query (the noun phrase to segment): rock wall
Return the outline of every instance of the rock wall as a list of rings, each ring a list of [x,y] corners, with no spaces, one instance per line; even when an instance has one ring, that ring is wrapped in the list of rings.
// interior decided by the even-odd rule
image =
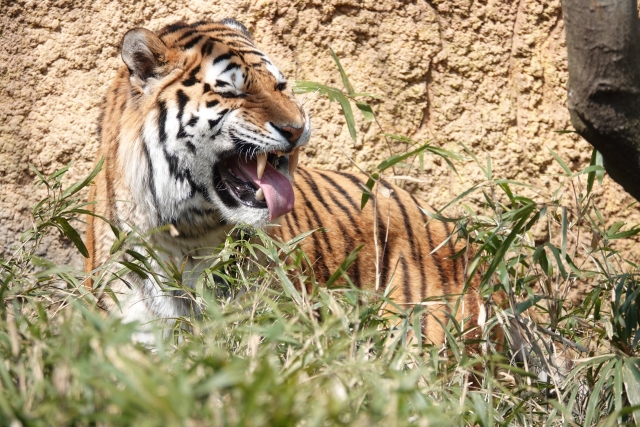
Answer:
[[[121,62],[118,51],[121,38],[128,29],[139,26],[156,29],[177,20],[221,19],[232,16],[245,24],[257,42],[291,79],[311,80],[340,87],[340,79],[326,46],[333,47],[357,90],[378,94],[382,98],[372,102],[379,116],[379,125],[359,119],[357,142],[352,142],[338,106],[311,94],[305,104],[313,115],[313,137],[300,162],[324,168],[353,169],[352,160],[366,170],[405,145],[380,138],[380,132],[399,134],[460,151],[462,142],[483,159],[490,154],[495,176],[529,182],[543,189],[553,189],[560,171],[546,148],[556,151],[575,170],[587,165],[592,148],[574,135],[554,132],[571,128],[566,107],[566,57],[560,0],[479,1],[463,0],[289,0],[224,0],[212,1],[142,0],[138,2],[61,0],[0,0],[0,228],[0,239],[5,257],[13,252],[22,231],[31,226],[30,207],[47,193],[42,187],[35,191],[29,163],[48,173],[73,160],[69,181],[90,171],[97,147],[96,127],[100,102]],[[423,199],[436,206],[442,205],[483,175],[472,162],[458,169],[463,182],[438,159],[427,157],[423,184],[414,190]],[[604,214],[616,219],[625,218],[640,222],[637,210],[629,212],[622,209],[633,200],[609,179],[600,190]],[[78,266],[82,261],[67,242],[51,239],[46,250],[55,261]]]

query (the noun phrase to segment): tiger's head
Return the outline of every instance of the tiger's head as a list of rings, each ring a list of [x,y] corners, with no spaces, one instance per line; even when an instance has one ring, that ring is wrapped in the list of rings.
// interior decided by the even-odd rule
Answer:
[[[155,33],[140,27],[127,32],[122,41],[122,58],[127,67],[118,90],[126,94],[118,137],[119,141],[134,141],[142,160],[129,153],[122,154],[125,175],[134,195],[151,213],[157,225],[172,224],[183,234],[195,235],[223,223],[244,223],[261,226],[289,212],[293,208],[294,198],[291,180],[297,165],[298,149],[309,141],[310,122],[284,76],[254,44],[246,28],[236,20],[226,19],[220,22],[176,23]]]

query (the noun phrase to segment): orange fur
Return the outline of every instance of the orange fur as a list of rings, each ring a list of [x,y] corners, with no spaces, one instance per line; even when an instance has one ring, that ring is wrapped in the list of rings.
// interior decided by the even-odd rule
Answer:
[[[451,236],[453,229],[446,223],[429,219],[420,209],[418,202],[404,190],[386,183],[370,199],[364,210],[360,210],[360,202],[366,180],[364,176],[347,173],[300,168],[295,178],[296,201],[293,211],[283,219],[274,233],[286,241],[308,230],[324,228],[327,232],[315,232],[303,242],[302,247],[312,263],[313,272],[319,283],[324,283],[354,249],[362,244],[356,260],[347,270],[348,276],[357,287],[384,293],[387,287],[391,287],[390,298],[399,306],[407,309],[422,304],[427,314],[423,318],[423,334],[436,345],[444,341],[442,326],[449,322],[447,313],[462,296],[456,316],[458,321],[467,320],[464,329],[477,324],[484,306],[475,288],[479,281],[474,278],[469,289],[465,290],[466,272],[465,257],[451,258],[465,246],[453,236],[435,252],[430,253]],[[478,339],[478,329],[471,336]]]
[[[173,131],[171,143],[178,146],[190,122],[198,123],[207,112],[203,105],[234,112],[248,125],[265,133],[267,143],[280,137],[272,130],[277,127],[291,144],[277,149],[292,153],[308,140],[308,118],[289,90],[285,90],[278,73],[265,56],[255,48],[241,24],[224,22],[219,23],[175,24],[155,34],[138,28],[123,44],[123,59],[128,66],[121,69],[105,98],[101,121],[101,143],[98,157],[105,160],[104,170],[96,179],[89,199],[97,202],[93,210],[117,227],[146,233],[170,223],[180,236],[170,236],[168,230],[152,234],[153,243],[163,247],[170,259],[186,259],[200,248],[218,246],[233,225],[228,217],[212,208],[211,196],[199,207],[198,224],[191,222],[180,204],[170,215],[161,215],[169,203],[156,194],[167,189],[160,185],[190,185],[194,197],[213,192],[196,183],[203,169],[190,169],[181,162],[188,151],[183,145],[170,154],[163,138]],[[302,246],[310,258],[315,276],[322,284],[359,244],[365,245],[347,273],[356,286],[383,292],[391,286],[391,298],[401,307],[423,305],[426,313],[423,324],[424,335],[435,344],[443,343],[444,336],[441,325],[448,322],[447,311],[459,301],[456,317],[467,329],[483,321],[484,306],[477,293],[477,280],[472,280],[470,288],[465,290],[466,274],[464,257],[451,258],[464,247],[453,237],[443,244],[453,231],[447,223],[429,220],[409,192],[382,182],[364,210],[359,208],[364,178],[350,174],[299,168],[294,182],[295,204],[292,212],[282,218],[273,235],[287,239],[311,229],[325,227],[327,233],[317,232],[308,237]],[[129,277],[133,290],[117,282],[115,292],[124,295],[135,293],[140,300],[122,312],[126,320],[139,320],[186,315],[193,308],[181,299],[186,293],[166,292],[136,277]],[[85,264],[87,272],[91,273],[108,259],[115,238],[108,223],[89,216],[87,223],[87,245],[90,255]],[[206,82],[212,66],[223,59],[242,71],[244,94],[231,96],[217,91],[218,80]],[[198,155],[193,162],[204,161],[202,151],[230,141],[229,132],[222,136],[197,142]],[[139,307],[156,298],[170,299],[177,307]],[[169,177],[153,172],[157,161],[166,162]],[[101,298],[106,310],[115,311],[117,306],[108,298]],[[212,130],[222,118],[208,119]],[[288,130],[300,129],[294,138]],[[477,327],[470,337],[480,336]],[[155,143],[158,151],[149,153]]]

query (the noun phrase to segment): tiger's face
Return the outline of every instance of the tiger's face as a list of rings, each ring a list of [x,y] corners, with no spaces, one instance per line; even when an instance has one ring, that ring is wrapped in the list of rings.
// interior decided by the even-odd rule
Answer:
[[[264,53],[257,49],[243,25],[233,20],[225,20],[217,23],[175,24],[160,31],[157,35],[145,29],[133,29],[123,38],[122,57],[129,71],[130,98],[124,107],[135,120],[124,121],[121,132],[126,138],[128,125],[131,133],[136,133],[143,149],[148,169],[144,173],[131,171],[131,180],[144,182],[132,186],[149,188],[144,201],[157,215],[158,225],[172,224],[184,235],[196,235],[224,223],[246,223],[259,227],[289,212],[294,205],[294,194],[290,181],[296,168],[299,148],[308,142],[310,133],[309,118],[293,95],[290,84]],[[135,160],[131,159],[129,169],[136,169]]]

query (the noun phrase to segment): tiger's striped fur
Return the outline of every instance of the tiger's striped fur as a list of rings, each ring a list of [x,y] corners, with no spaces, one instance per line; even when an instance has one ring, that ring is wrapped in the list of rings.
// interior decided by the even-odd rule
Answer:
[[[356,174],[300,168],[295,177],[296,202],[291,213],[283,218],[275,233],[286,241],[305,231],[322,227],[327,231],[314,233],[303,241],[302,247],[313,266],[313,272],[320,284],[324,283],[354,249],[363,244],[356,260],[346,271],[356,286],[383,293],[389,285],[391,299],[401,307],[408,308],[423,304],[428,314],[423,317],[423,333],[428,340],[436,344],[443,343],[444,337],[442,326],[448,323],[447,311],[456,304],[456,300],[464,294],[457,313],[458,322],[467,319],[466,328],[484,322],[484,307],[476,291],[477,280],[473,281],[471,288],[463,293],[466,277],[465,257],[452,258],[464,245],[455,243],[455,235],[430,256],[431,251],[439,246],[454,232],[447,223],[429,220],[414,197],[404,190],[384,182],[380,184],[383,188],[375,193],[364,209],[359,208],[366,177]],[[436,297],[447,296],[445,300]],[[472,334],[476,339],[478,331]]]
[[[375,195],[365,210],[358,209],[363,179],[349,174],[300,168],[291,190],[290,179],[294,172],[298,149],[308,142],[310,131],[309,117],[295,99],[285,79],[264,53],[257,49],[243,25],[231,19],[219,22],[177,23],[154,33],[140,28],[129,31],[123,40],[122,57],[126,66],[120,70],[104,102],[101,123],[101,143],[98,157],[105,160],[104,172],[97,177],[89,199],[96,201],[95,212],[122,229],[150,235],[151,243],[162,248],[164,259],[185,266],[183,283],[193,286],[200,270],[194,259],[222,243],[233,224],[242,223],[263,227],[279,216],[281,227],[268,227],[285,240],[312,228],[325,227],[329,232],[312,234],[302,245],[313,260],[314,275],[323,283],[357,245],[365,244],[348,274],[359,287],[393,286],[391,297],[401,305],[420,304],[429,297],[462,294],[465,281],[464,262],[449,258],[462,247],[453,245],[453,239],[431,254],[452,232],[445,223],[428,221],[410,194],[386,183],[390,196]],[[155,282],[130,274],[125,281],[113,281],[112,290],[118,296],[119,306],[109,297],[101,296],[103,306],[128,321],[138,320],[144,323],[160,319],[174,319],[198,311],[187,292],[161,289]],[[90,255],[86,262],[86,272],[93,272],[108,259],[115,239],[108,223],[89,217],[87,238]],[[482,321],[483,305],[473,289],[465,294],[457,319],[469,318],[473,325]],[[425,316],[425,335],[435,343],[443,342],[442,330],[432,316]],[[426,303],[429,312],[446,324],[442,303]]]

